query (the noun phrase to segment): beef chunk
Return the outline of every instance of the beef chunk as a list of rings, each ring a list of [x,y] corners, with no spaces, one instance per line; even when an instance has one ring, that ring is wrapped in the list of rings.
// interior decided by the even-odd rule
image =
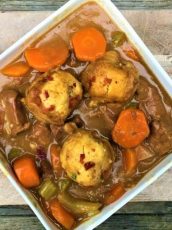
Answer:
[[[0,93],[0,127],[1,131],[11,136],[14,136],[19,133],[29,128],[30,124],[28,121],[25,111],[20,99],[21,99],[17,92],[13,90],[5,90]]]
[[[76,124],[73,122],[67,122],[69,123],[65,123],[63,126],[59,126],[52,124],[51,123],[50,128],[54,137],[57,142],[63,142],[66,137],[74,132],[77,128]]]
[[[59,139],[59,136],[60,138],[62,134],[63,136],[63,126],[53,125],[55,124],[50,124],[50,128],[54,137],[57,139]]]
[[[74,195],[72,196],[79,198],[77,199],[81,199],[88,200],[94,202],[98,201],[102,202],[104,197],[104,193],[109,191],[112,187],[112,186],[110,183],[108,186],[102,185],[90,187],[87,187],[85,190],[85,187],[83,187],[76,183],[73,183],[71,187],[69,189],[70,194]]]
[[[40,163],[42,174],[42,176],[44,179],[49,178],[53,178],[53,174],[54,176],[53,171],[53,170],[51,165],[49,161],[45,159],[46,160],[42,160]]]
[[[167,115],[167,113],[161,97],[156,87],[152,86],[147,80],[142,77],[141,76],[139,83],[139,85],[137,91],[137,100],[139,101],[139,105],[140,109],[144,111],[148,118],[153,119],[160,120],[160,118]]]
[[[99,105],[95,108],[89,107],[89,105],[87,101],[84,101],[79,107],[76,114],[80,115],[81,120],[84,122],[85,126],[87,129],[98,130],[104,136],[110,138],[111,136],[111,132],[114,125],[114,123],[117,118],[123,107],[123,104],[121,103],[109,103],[105,105]]]
[[[172,124],[171,122],[159,121],[153,121],[152,125],[151,134],[147,140],[147,141],[152,149],[159,155],[162,155],[171,151],[172,151]]]
[[[152,123],[150,136],[149,136],[147,140],[147,144],[149,145],[153,152],[154,152],[159,155],[162,155],[172,150],[172,120],[169,112],[167,112],[160,94],[159,93],[156,87],[152,86],[147,80],[142,77],[140,79],[139,86],[137,90],[137,98],[136,98],[139,102],[139,106],[145,113],[149,119]]]
[[[50,129],[46,125],[42,123],[37,121],[37,122],[34,123],[30,132],[28,135],[28,140],[32,141],[31,142],[36,144],[37,146],[48,147],[49,145],[53,140],[53,139]]]
[[[143,161],[153,157],[154,155],[155,157],[155,154],[149,146],[144,143],[142,143],[142,144],[138,146],[134,149],[137,155],[138,162],[139,161]]]

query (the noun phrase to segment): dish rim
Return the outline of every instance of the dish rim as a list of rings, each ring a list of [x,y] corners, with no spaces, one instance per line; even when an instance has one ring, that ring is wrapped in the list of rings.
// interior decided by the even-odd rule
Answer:
[[[47,32],[70,14],[83,5],[90,2],[94,2],[98,4],[108,15],[115,24],[126,33],[129,39],[137,49],[143,58],[145,62],[150,69],[154,74],[157,79],[172,99],[172,81],[168,75],[160,65],[153,55],[140,38],[137,34],[132,27],[117,8],[110,0],[70,0],[64,5],[44,20],[21,38],[10,47],[3,52],[0,56],[0,68],[2,68],[9,63],[19,56],[28,45],[32,43],[36,40],[41,36]],[[76,228],[74,230],[92,230],[103,222],[123,206],[129,201],[151,184],[170,168],[172,167],[172,154],[170,154],[150,171],[144,176],[134,188],[130,190],[122,197],[118,200],[112,204],[106,207],[96,216],[85,222]],[[15,178],[13,173],[9,165],[4,161],[3,156],[0,156],[0,168],[10,181],[15,188],[20,194],[26,202],[32,209],[45,228],[48,230],[56,229],[47,216],[40,209],[35,202],[31,197],[29,192],[22,188]]]

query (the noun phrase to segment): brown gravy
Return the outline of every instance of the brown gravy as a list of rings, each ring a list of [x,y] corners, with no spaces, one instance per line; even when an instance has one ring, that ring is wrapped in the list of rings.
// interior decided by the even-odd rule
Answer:
[[[122,104],[112,103],[107,106],[99,106],[93,109],[87,107],[87,98],[84,98],[79,106],[66,121],[75,121],[76,117],[82,120],[83,124],[81,126],[90,130],[94,130],[109,140],[116,153],[116,159],[113,165],[111,176],[101,185],[95,188],[84,188],[73,182],[69,192],[79,199],[81,198],[92,201],[98,201],[103,202],[105,193],[111,189],[113,185],[119,182],[123,182],[126,189],[127,189],[133,186],[155,165],[169,152],[162,155],[154,154],[150,157],[143,159],[139,161],[137,171],[132,177],[125,177],[122,167],[122,149],[111,141],[111,131],[114,122],[122,109],[132,102],[145,105],[138,97],[137,92],[130,102]],[[39,40],[32,45],[37,47],[56,36],[61,36],[67,43],[70,48],[70,56],[65,64],[61,66],[61,69],[71,73],[80,80],[80,75],[89,63],[76,60],[75,56],[70,43],[71,35],[84,26],[92,25],[100,29],[104,33],[108,43],[108,50],[113,50],[112,39],[114,32],[119,30],[117,26],[113,23],[103,10],[96,3],[90,3],[84,5],[69,16],[56,26]],[[40,146],[42,143],[38,139],[39,135],[43,135],[44,143],[43,148],[49,157],[49,148],[52,143],[62,144],[66,136],[63,136],[59,139],[54,136],[52,130],[48,127],[49,135],[44,136],[44,133],[38,133],[38,136],[32,133],[32,128],[21,133],[12,138],[5,134],[0,136],[0,142],[7,156],[11,149],[12,148],[20,148],[24,153],[36,154],[33,145]],[[132,62],[137,69],[142,80],[147,82],[148,91],[153,88],[155,93],[161,98],[160,103],[162,103],[165,109],[165,117],[160,117],[160,120],[169,124],[172,120],[172,103],[170,98],[145,64],[141,57],[139,62],[127,57],[123,50],[127,47],[132,47],[132,44],[127,40],[122,46],[117,49],[123,58]],[[25,94],[25,91],[28,86],[40,73],[34,69],[27,78],[17,79],[9,78],[0,74],[1,81],[0,86],[1,91],[4,89],[14,89],[20,92],[22,98]],[[27,115],[32,126],[36,123],[36,119],[27,111]],[[33,192],[41,200],[34,189]],[[58,134],[58,128],[56,127],[54,129]],[[17,60],[24,60],[23,56]],[[80,223],[80,218],[78,218],[77,224]],[[147,147],[149,143],[145,142],[145,146]]]

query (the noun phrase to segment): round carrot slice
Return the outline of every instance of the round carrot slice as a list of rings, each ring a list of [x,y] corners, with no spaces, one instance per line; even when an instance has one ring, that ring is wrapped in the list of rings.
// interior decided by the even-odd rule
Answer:
[[[30,48],[26,49],[25,53],[25,57],[29,65],[35,69],[41,72],[45,72],[59,65],[62,65],[66,60],[68,56],[69,52],[68,48],[66,44],[62,39],[58,38],[57,39],[53,39],[49,41],[37,48]]]
[[[125,109],[127,110],[122,111],[112,131],[112,137],[114,141],[120,145],[125,148],[132,148],[137,146],[138,145],[148,136],[150,132],[149,128],[145,115],[141,110],[132,108]]]
[[[82,61],[94,61],[99,58],[103,56],[106,50],[106,41],[104,36],[100,31],[93,27],[85,27],[87,28],[83,28],[74,34],[72,38],[72,42],[75,53],[77,58]]]
[[[30,69],[29,65],[25,62],[21,61],[14,63],[12,63],[1,70],[1,73],[9,77],[22,77],[28,74],[30,70]]]

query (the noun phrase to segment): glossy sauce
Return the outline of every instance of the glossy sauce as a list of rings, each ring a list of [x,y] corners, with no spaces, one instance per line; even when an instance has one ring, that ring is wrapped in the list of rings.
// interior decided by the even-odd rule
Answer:
[[[122,168],[122,149],[113,143],[111,139],[111,131],[115,121],[118,117],[119,113],[126,104],[117,104],[112,103],[107,106],[99,106],[94,109],[87,107],[88,99],[86,94],[80,105],[71,115],[68,119],[68,121],[73,121],[78,116],[84,123],[82,127],[91,130],[93,130],[109,140],[116,152],[116,158],[112,168],[111,174],[108,180],[101,185],[95,188],[84,188],[75,183],[74,182],[70,189],[71,193],[79,198],[83,198],[92,201],[103,201],[104,194],[111,189],[113,185],[120,181],[124,183],[126,189],[134,186],[142,176],[163,158],[165,156],[156,156],[144,161],[140,161],[137,171],[134,176],[128,177],[125,176]],[[114,32],[119,30],[117,26],[113,23],[103,10],[99,6],[94,3],[90,3],[83,6],[68,17],[46,34],[38,41],[33,44],[33,46],[39,46],[43,43],[50,40],[55,37],[61,36],[66,41],[70,48],[72,48],[70,42],[71,35],[79,29],[85,26],[92,25],[103,31],[108,42],[108,50],[113,50],[112,37]],[[145,78],[151,85],[156,87],[160,95],[168,116],[171,117],[172,111],[172,105],[171,100],[167,94],[155,79],[151,71],[147,67],[142,59],[138,62],[126,56],[123,50],[127,47],[128,48],[132,47],[132,45],[128,40],[121,47],[117,48],[123,58],[132,62],[136,67],[139,72],[139,75]],[[5,135],[0,137],[0,141],[7,155],[12,147],[19,148],[23,151],[35,154],[35,149],[30,144],[30,140],[28,140],[29,133],[32,130],[27,130],[10,139]],[[1,81],[0,85],[0,89],[9,88],[16,89],[24,96],[26,87],[41,73],[33,70],[28,77],[21,79],[16,79],[8,78],[0,74]],[[77,61],[72,49],[70,55],[65,64],[60,69],[68,71],[80,80],[80,75],[89,63]],[[51,143],[57,143],[61,145],[63,141],[60,141],[50,135]],[[28,112],[27,112],[33,125],[36,121],[35,118]],[[49,154],[49,145],[44,146],[45,151]],[[137,97],[133,97],[132,101],[137,102]],[[23,55],[19,60],[24,59]],[[37,195],[34,189],[33,192]]]

